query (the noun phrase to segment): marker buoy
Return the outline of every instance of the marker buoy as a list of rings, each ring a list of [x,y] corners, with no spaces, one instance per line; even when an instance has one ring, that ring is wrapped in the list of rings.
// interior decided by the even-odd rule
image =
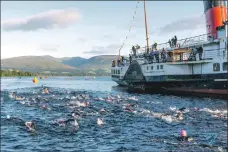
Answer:
[[[34,76],[33,83],[38,83],[38,79],[35,77]]]

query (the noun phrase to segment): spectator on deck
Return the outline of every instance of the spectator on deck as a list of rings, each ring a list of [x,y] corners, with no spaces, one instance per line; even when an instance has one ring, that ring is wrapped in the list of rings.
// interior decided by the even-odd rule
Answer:
[[[175,34],[174,39],[174,45],[176,48],[177,42],[177,38]]]
[[[164,48],[163,47],[161,54],[162,62],[165,62],[166,58],[166,52]]]
[[[156,62],[159,63],[159,53],[156,49],[155,54]]]
[[[170,38],[168,42],[171,49],[172,45],[170,40]]]
[[[136,49],[133,45],[132,47],[133,55],[136,56]]]
[[[149,55],[149,59],[150,63],[153,63],[154,57],[154,51],[152,50]]]
[[[154,46],[155,50],[157,50],[157,43],[155,42],[153,46]]]
[[[129,57],[130,63],[130,65],[132,61],[132,57],[129,53]]]
[[[201,45],[197,50],[197,51],[199,54],[199,60],[202,60],[202,57],[203,49]]]
[[[175,42],[173,41],[175,41],[173,37],[171,40],[171,46],[173,49]]]

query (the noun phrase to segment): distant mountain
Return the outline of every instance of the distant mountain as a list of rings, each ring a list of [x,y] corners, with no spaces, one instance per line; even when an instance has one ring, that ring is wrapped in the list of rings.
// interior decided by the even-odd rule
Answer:
[[[60,58],[61,62],[64,64],[75,67],[78,67],[83,64],[88,60],[80,57],[73,57],[71,58]]]
[[[76,70],[76,68],[62,63],[55,58],[51,56],[20,56],[22,57],[18,57],[3,59],[1,61],[1,68],[4,69],[16,69],[26,71],[36,72],[47,71],[58,71],[68,72],[74,70]]]
[[[1,61],[2,66],[1,64],[2,69],[16,69],[25,71],[38,72],[48,71],[57,72],[72,72],[76,70],[82,70],[95,71],[100,70],[109,72],[112,60],[116,59],[116,55],[100,55],[102,56],[97,56],[87,59],[79,57],[71,57],[55,58],[51,56],[24,56],[11,58],[3,59]]]

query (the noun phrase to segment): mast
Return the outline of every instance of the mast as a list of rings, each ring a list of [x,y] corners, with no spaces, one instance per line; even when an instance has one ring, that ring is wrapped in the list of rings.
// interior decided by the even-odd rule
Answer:
[[[149,52],[149,43],[148,38],[149,40],[148,35],[147,22],[146,8],[146,4],[145,0],[144,1],[144,10],[145,22],[146,36],[146,40],[147,44],[146,48],[146,52],[149,53],[148,50]]]

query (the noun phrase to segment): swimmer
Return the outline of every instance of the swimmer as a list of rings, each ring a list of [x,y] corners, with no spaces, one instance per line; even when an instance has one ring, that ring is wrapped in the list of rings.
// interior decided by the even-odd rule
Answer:
[[[74,127],[77,127],[78,129],[79,125],[76,119],[74,121]]]
[[[89,102],[83,102],[82,106],[85,107],[89,106]]]
[[[138,101],[138,99],[134,96],[132,97],[127,98],[130,100]]]
[[[42,106],[43,109],[47,109],[47,107],[44,103]]]
[[[120,99],[120,95],[118,93],[117,95],[117,99]]]
[[[128,104],[125,106],[130,107],[138,107],[138,105],[134,103],[132,104]]]
[[[10,119],[10,115],[7,115],[6,118],[9,119]]]
[[[194,107],[194,111],[197,111],[198,110],[197,107]]]
[[[9,97],[9,98],[13,99],[11,98],[15,98],[15,96],[13,92],[10,92]]]
[[[100,113],[105,112],[104,108],[103,107],[100,111]]]
[[[78,117],[81,115],[77,113],[76,115],[76,113],[72,113],[72,117],[76,119],[80,118]]]
[[[100,125],[104,124],[103,123],[103,119],[99,118],[97,120],[97,124]]]
[[[186,131],[182,129],[180,133],[180,137],[176,138],[180,141],[188,141],[189,142],[193,140],[193,138],[187,136],[187,132]]]
[[[47,88],[46,88],[42,90],[42,94],[49,94],[49,92]]]
[[[127,107],[123,107],[123,110],[129,112],[133,112],[133,110],[131,108]]]
[[[182,112],[178,112],[176,116],[177,119],[179,120],[183,120],[183,116]]]
[[[16,98],[15,99],[19,101],[26,99],[19,96],[16,96]]]
[[[89,104],[89,102],[82,102],[82,103],[79,101],[69,101],[71,102],[67,105],[77,106],[82,107],[87,107]]]
[[[184,107],[183,107],[179,109],[179,111],[183,111],[187,109]]]
[[[28,131],[35,131],[35,124],[32,120],[31,122],[25,122],[25,126],[27,127]]]
[[[106,100],[106,102],[111,102],[112,101],[109,95]]]

